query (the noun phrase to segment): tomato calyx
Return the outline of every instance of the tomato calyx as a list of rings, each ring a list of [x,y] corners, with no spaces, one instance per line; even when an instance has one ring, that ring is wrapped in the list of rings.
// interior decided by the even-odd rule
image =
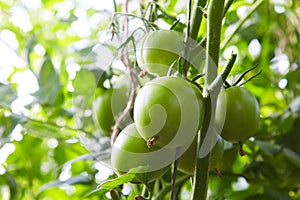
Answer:
[[[147,147],[150,148],[151,148],[152,145],[158,140],[158,136],[154,136],[150,138],[147,140]]]
[[[222,171],[218,171],[220,170],[216,167],[215,166],[214,171],[217,175],[217,176],[221,178],[223,176],[221,172]]]
[[[134,200],[143,200],[148,199],[140,195],[138,195],[134,197]]]
[[[239,141],[239,152],[240,156],[242,156],[246,155],[246,154],[243,149],[243,142],[241,141]]]

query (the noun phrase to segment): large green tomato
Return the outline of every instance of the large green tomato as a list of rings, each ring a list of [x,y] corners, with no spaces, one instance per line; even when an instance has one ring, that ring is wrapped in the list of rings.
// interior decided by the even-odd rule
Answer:
[[[245,140],[254,135],[258,127],[259,119],[259,105],[255,96],[246,89],[241,87],[233,86],[227,89],[223,89],[220,93],[218,97],[216,109],[216,116],[215,121],[217,129],[221,132],[221,136],[226,140],[232,142],[237,142]]]
[[[174,77],[160,77],[146,83],[138,93],[134,105],[134,118],[137,128],[144,139],[151,143],[153,140],[155,145],[162,147],[172,148],[181,146],[188,143],[191,143],[197,132],[202,126],[204,114],[204,101],[200,90],[195,86],[182,78]]]
[[[141,137],[136,128],[134,124],[130,124],[124,129],[121,132],[116,139],[115,143],[113,145],[111,155],[111,164],[117,175],[121,175],[128,172],[137,174],[137,177],[131,182],[136,183],[147,183],[155,180],[161,177],[170,167],[171,161],[165,161],[171,158],[175,158],[175,149],[169,149],[152,146],[152,148],[148,148],[145,140]]]
[[[110,136],[112,131],[113,126],[115,122],[114,116],[116,116],[122,112],[125,108],[127,104],[128,96],[128,88],[125,86],[121,86],[123,87],[106,89],[101,89],[100,95],[94,100],[92,109],[93,113],[93,117],[94,121],[98,126],[101,132],[106,136]]]
[[[136,55],[137,60],[139,67],[152,73],[153,73],[163,76],[165,76],[173,62],[181,56],[179,55],[183,55],[184,49],[184,37],[179,33],[175,31],[169,30],[158,30],[149,33],[144,36],[137,46]]]
[[[195,166],[195,162],[197,146],[197,140],[194,140],[192,144],[190,146],[179,159],[178,162],[178,170],[187,174],[193,174],[194,172]],[[210,162],[210,168],[212,169],[216,167],[218,163],[222,158],[224,151],[224,143],[221,137],[219,135],[217,142],[213,148],[212,147]]]

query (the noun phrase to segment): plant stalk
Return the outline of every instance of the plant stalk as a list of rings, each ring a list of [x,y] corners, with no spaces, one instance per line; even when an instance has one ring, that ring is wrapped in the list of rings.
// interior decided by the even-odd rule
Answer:
[[[202,20],[203,16],[203,11],[199,8],[201,7],[203,8],[206,4],[206,0],[195,0],[192,12],[191,21],[192,26],[191,27],[190,33],[190,37],[195,40],[197,40],[198,35]]]
[[[206,62],[204,71],[205,75],[204,95],[205,101],[205,118],[201,133],[198,137],[198,141],[197,150],[199,150],[209,133],[211,122],[213,122],[215,109],[215,101],[213,101],[216,95],[210,95],[210,92],[219,89],[217,88],[210,88],[209,86],[213,83],[217,76],[218,72],[219,53],[220,47],[220,41],[222,21],[224,9],[224,0],[211,0],[208,5],[207,20],[207,34],[206,57]],[[193,189],[192,200],[206,200],[207,196],[210,161],[210,153],[202,158],[196,160],[196,163],[194,175]]]

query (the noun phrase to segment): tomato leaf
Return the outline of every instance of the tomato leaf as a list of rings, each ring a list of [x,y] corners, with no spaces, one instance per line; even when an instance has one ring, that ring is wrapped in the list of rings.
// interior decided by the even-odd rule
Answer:
[[[11,103],[17,98],[17,97],[13,90],[10,86],[2,84],[1,82],[0,85],[0,107],[4,107],[9,108]]]
[[[95,91],[97,86],[95,77],[93,73],[87,70],[83,69],[84,70],[81,70],[77,73],[74,84],[74,99],[75,101],[77,97],[84,97],[82,98],[84,99],[80,98],[82,100],[81,105],[84,108],[90,108],[94,99],[94,97]]]
[[[89,196],[101,193],[103,193],[105,190],[105,194],[108,191],[113,189],[123,184],[128,183],[136,178],[136,175],[133,173],[126,173],[128,174],[124,174],[114,179],[109,180],[105,181],[97,186],[97,188],[89,193],[87,196]]]
[[[44,185],[40,188],[40,192],[41,192],[47,189],[60,186],[66,184],[68,185],[77,184],[89,183],[93,181],[93,177],[84,175],[77,175],[79,176],[74,176],[64,181],[58,180],[48,183]]]
[[[30,120],[28,122],[23,125],[23,126],[27,131],[30,134],[37,137],[43,138],[47,138],[66,139],[70,139],[76,137],[77,137],[77,130],[67,129],[69,128],[60,127],[54,124],[46,123],[40,121]]]
[[[35,93],[35,95],[39,102],[43,105],[52,105],[54,104],[57,97],[61,88],[61,85],[59,81],[59,77],[55,70],[53,65],[48,55],[46,57],[43,63],[40,71],[38,77],[39,90]]]
[[[282,153],[283,147],[280,146],[275,144],[271,144],[267,142],[261,141],[256,141],[256,143],[264,153],[265,153],[269,156],[275,156],[279,154],[281,151]]]
[[[300,156],[296,153],[293,151],[289,149],[285,148],[283,151],[284,156],[296,166],[299,168],[300,168]]]
[[[128,183],[133,180],[136,176],[134,173],[128,173],[123,175],[122,175],[117,178],[110,180],[104,182],[99,185],[98,187],[100,190],[100,188],[108,190],[114,189],[116,187],[123,184]]]

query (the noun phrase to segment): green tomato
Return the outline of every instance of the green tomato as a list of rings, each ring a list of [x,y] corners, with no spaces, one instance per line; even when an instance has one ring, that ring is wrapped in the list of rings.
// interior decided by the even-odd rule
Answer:
[[[227,89],[223,89],[220,93],[218,97],[216,109],[216,114],[215,121],[217,129],[221,132],[221,136],[226,140],[230,142],[237,142],[245,140],[254,135],[258,127],[259,119],[259,105],[255,96],[246,89],[245,88],[233,86]]]
[[[159,77],[145,84],[137,95],[134,106],[134,118],[136,126],[143,138],[149,142],[151,147],[151,141],[154,141],[154,144],[161,147],[167,146],[172,148],[181,146],[192,142],[197,132],[202,126],[204,115],[204,101],[200,90],[195,86],[182,78],[174,77]]]
[[[122,112],[126,107],[128,98],[128,88],[125,86],[123,86],[118,88],[102,89],[99,96],[94,100],[92,108],[93,114],[93,119],[94,121],[98,126],[101,132],[106,136],[110,136],[115,122],[114,116],[116,116]]]
[[[149,71],[150,73],[154,73],[162,76],[166,75],[171,65],[183,54],[184,50],[184,37],[178,32],[170,30],[158,30],[149,33],[144,36],[137,46],[136,56],[138,65],[141,69]]]
[[[119,176],[128,172],[131,173],[135,173],[136,177],[130,182],[137,183],[146,183],[151,182],[161,177],[169,169],[171,162],[170,158],[175,158],[175,149],[160,148],[152,145],[152,148],[148,148],[145,140],[141,137],[136,128],[134,124],[131,124],[121,131],[113,145],[111,155],[111,163],[113,168],[115,172]]]
[[[195,162],[197,146],[197,140],[195,139],[191,145],[189,147],[178,160],[178,170],[187,174],[193,174],[194,172],[195,166]],[[217,142],[213,148],[212,147],[210,162],[210,169],[214,169],[222,158],[224,150],[224,142],[220,136],[219,135]]]

